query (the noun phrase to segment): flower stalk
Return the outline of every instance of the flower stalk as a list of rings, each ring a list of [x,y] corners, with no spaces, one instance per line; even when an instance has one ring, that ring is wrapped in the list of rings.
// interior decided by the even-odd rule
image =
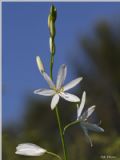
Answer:
[[[80,123],[80,121],[78,120],[76,120],[68,124],[64,127],[63,134],[65,134],[65,131],[70,127],[76,124]]]
[[[52,152],[48,152],[48,150],[46,153],[52,156],[58,158],[56,159],[62,160],[62,158],[58,155]]]
[[[61,123],[60,117],[58,109],[58,107],[55,108],[57,109],[55,109],[58,123],[60,135],[61,136],[61,140],[63,149],[64,156],[64,160],[68,160],[67,155],[67,150],[64,138],[64,136]]]
[[[48,26],[50,33],[50,44],[49,42],[50,48],[50,56],[51,54],[50,59],[50,77],[52,81],[53,79],[53,73],[52,75],[53,71],[54,60],[55,50],[55,44],[54,40],[55,36],[55,23],[56,17],[57,11],[56,13],[56,9],[52,4],[50,11],[50,13],[48,17]],[[60,136],[61,137],[61,141],[64,155],[64,160],[68,160],[67,157],[67,152],[64,138],[62,126],[60,117],[58,108],[56,105],[55,109],[58,123]]]

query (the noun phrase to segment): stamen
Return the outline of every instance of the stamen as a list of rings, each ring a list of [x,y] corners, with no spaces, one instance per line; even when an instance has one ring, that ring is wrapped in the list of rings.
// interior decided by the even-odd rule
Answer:
[[[58,90],[55,86],[54,88],[52,88],[56,93],[60,93],[64,91],[64,88],[62,87],[59,89]]]

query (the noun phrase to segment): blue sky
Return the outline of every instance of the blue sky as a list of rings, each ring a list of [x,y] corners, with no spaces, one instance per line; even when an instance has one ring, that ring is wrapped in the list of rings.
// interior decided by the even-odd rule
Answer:
[[[3,90],[3,110],[2,108],[3,116],[3,125],[4,125],[18,121],[21,119],[25,108],[25,97],[30,94],[36,89],[43,87],[47,87],[46,83],[40,74],[37,67],[35,58],[38,54],[44,62],[47,72],[49,72],[49,33],[47,23],[47,19],[51,3],[44,2],[16,2],[3,2],[2,5],[2,68],[3,74],[2,78]],[[58,15],[56,25],[57,32],[55,41],[56,43],[56,48],[54,76],[56,77],[57,71],[61,63],[65,63],[68,67],[68,72],[67,81],[72,80],[70,79],[75,78],[74,71],[70,62],[71,53],[74,53],[74,49],[76,45],[76,41],[78,37],[78,33],[81,37],[87,35],[92,35],[96,24],[101,21],[105,19],[108,23],[112,23],[113,18],[116,22],[120,13],[120,3],[101,3],[96,2],[92,3],[84,2],[73,3],[57,2],[53,4],[57,7]],[[79,56],[75,54],[76,58],[80,58],[85,64],[85,58],[81,48],[81,53]]]

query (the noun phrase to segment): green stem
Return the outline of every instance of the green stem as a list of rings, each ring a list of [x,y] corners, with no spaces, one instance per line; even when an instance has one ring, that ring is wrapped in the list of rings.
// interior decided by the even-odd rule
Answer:
[[[61,138],[62,145],[64,154],[64,160],[67,160],[67,152],[65,142],[63,133],[62,129],[61,120],[60,122],[60,117],[57,105],[55,109],[57,118],[59,129],[60,134]]]
[[[56,8],[53,6],[51,6],[50,12],[50,16],[48,18],[48,25],[50,32],[50,55],[51,53],[50,62],[50,77],[53,81],[53,73],[52,75],[53,71],[54,60],[55,50],[55,45],[54,41],[55,35],[55,28],[56,12]],[[59,128],[59,131],[61,139],[62,145],[64,156],[64,160],[67,160],[67,153],[65,143],[63,132],[59,113],[57,106],[55,107],[57,119]],[[50,18],[51,17],[53,18]]]
[[[63,133],[62,128],[60,117],[59,112],[57,107],[56,105],[55,111],[56,109],[56,114],[59,128],[59,131],[61,139],[62,145],[64,156],[64,160],[67,160],[67,152],[65,142]],[[50,61],[50,76],[53,81],[53,75],[52,75],[54,60],[54,54],[51,54]]]
[[[54,57],[51,53],[50,62],[50,77],[53,81],[53,73],[52,75],[53,70],[54,58]]]
[[[76,123],[81,123],[79,122],[81,121],[78,120],[74,121],[66,125],[64,128],[63,134],[65,134],[66,129],[67,129],[73,125],[78,124]]]
[[[62,158],[58,155],[52,152],[48,152],[48,150],[46,153],[57,158],[57,159],[62,160]]]

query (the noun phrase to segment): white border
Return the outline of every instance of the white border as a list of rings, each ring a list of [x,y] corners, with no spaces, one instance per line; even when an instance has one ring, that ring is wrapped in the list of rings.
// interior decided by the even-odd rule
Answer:
[[[112,2],[114,3],[115,2],[120,2],[120,0],[0,0],[3,2],[74,2],[72,3],[77,2],[109,2],[107,3]]]
[[[2,2],[0,2],[0,34],[1,32],[0,41],[0,105],[1,103],[0,108],[0,159],[2,160]]]
[[[1,32],[0,41],[0,67],[1,65],[0,72],[0,104],[1,102],[0,111],[0,120],[1,118],[0,125],[0,160],[2,160],[2,2],[35,2],[33,3],[38,2],[75,2],[73,3],[78,2],[109,2],[107,3],[112,2],[120,2],[120,0],[91,0],[93,1],[89,0],[74,0],[76,1],[70,0],[34,0],[36,1],[32,0],[1,0],[0,3],[0,34]]]

